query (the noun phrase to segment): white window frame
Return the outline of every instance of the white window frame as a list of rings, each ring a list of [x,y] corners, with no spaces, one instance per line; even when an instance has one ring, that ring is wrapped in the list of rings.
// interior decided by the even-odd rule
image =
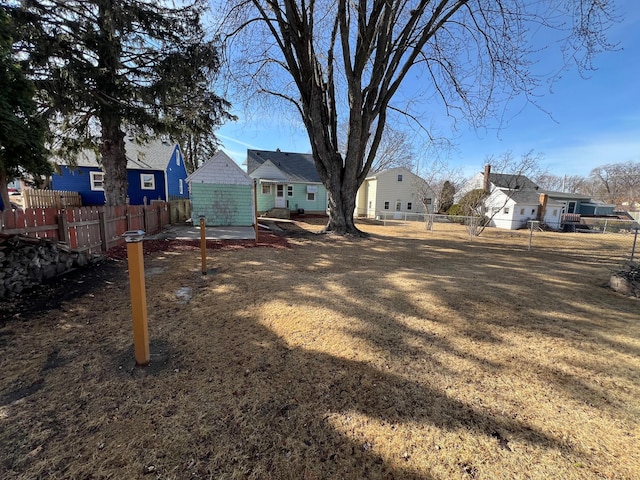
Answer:
[[[407,210],[410,211],[412,210],[412,202],[407,202]]]
[[[316,200],[315,195],[316,195],[315,192],[307,192],[307,201],[314,201]]]
[[[403,180],[403,174],[398,174],[397,176],[397,180],[398,182],[402,182]]]
[[[384,210],[389,210],[390,208],[390,203],[389,201],[385,201],[384,204]]]
[[[179,179],[179,194],[184,194],[183,180],[181,179]]]
[[[509,214],[510,209],[509,208],[507,205],[506,207],[504,207],[503,213],[505,214]]]
[[[104,191],[104,185],[105,173],[101,171],[90,171],[90,186],[92,191]],[[96,177],[101,177],[98,181]]]
[[[144,190],[155,190],[155,176],[151,173],[141,173],[140,176],[140,181],[141,189]],[[151,177],[150,186],[146,186],[145,184],[147,183],[144,178],[145,176],[149,176]]]
[[[262,194],[265,195],[271,195],[272,193],[270,184],[263,183],[262,186]]]
[[[402,202],[401,200],[397,200],[395,206],[395,211],[401,211],[402,209]]]
[[[287,197],[293,197],[294,195],[294,185],[290,184],[288,184],[287,187]]]
[[[176,155],[176,163],[179,167],[181,163],[181,158],[182,156],[180,150],[177,150]]]

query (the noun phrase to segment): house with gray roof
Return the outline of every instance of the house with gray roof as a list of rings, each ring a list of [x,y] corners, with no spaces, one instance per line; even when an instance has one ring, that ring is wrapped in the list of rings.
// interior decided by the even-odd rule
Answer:
[[[326,213],[327,205],[327,191],[321,181],[311,154],[276,151],[256,150],[249,149],[247,153],[247,174],[257,182],[257,209],[259,214],[265,214],[276,209],[280,212],[316,213]]]
[[[484,202],[482,214],[489,218],[489,226],[507,229],[517,229],[526,227],[528,221],[535,220],[539,221],[554,229],[559,229],[567,222],[573,222],[580,221],[580,216],[605,216],[613,214],[614,205],[608,205],[587,195],[542,190],[532,181],[524,175],[512,174],[499,174],[491,172],[491,167],[487,165],[484,171],[477,174],[468,181],[456,194],[455,200],[456,204],[466,193],[476,189],[484,189],[488,194]]]
[[[188,192],[186,181],[187,173],[182,152],[178,144],[164,139],[157,139],[144,144],[138,144],[126,138],[125,143],[125,153],[127,160],[128,197],[130,205],[138,205],[156,200],[167,201],[171,199],[188,198]],[[105,175],[98,158],[93,150],[85,150],[79,153],[73,164],[62,159],[52,159],[56,166],[56,172],[52,177],[52,190],[74,191],[80,193],[83,205],[105,205],[104,186]]]

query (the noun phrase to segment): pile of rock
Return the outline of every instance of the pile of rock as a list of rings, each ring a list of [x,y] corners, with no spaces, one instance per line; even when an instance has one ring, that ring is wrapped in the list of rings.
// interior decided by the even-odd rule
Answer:
[[[630,296],[640,297],[640,263],[630,263],[625,270],[619,271],[611,275],[610,280],[610,287],[614,290],[625,295]]]
[[[65,245],[48,239],[40,239],[15,235],[10,236],[0,235],[0,298],[8,297],[20,293],[24,290],[30,288],[56,276],[67,272],[77,267],[84,266],[96,260],[94,256],[83,253],[70,251]]]

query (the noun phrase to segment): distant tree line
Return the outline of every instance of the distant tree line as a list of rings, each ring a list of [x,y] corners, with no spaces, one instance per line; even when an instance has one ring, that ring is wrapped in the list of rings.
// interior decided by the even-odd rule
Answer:
[[[616,205],[616,209],[621,211],[636,210],[640,207],[640,162],[629,161],[621,163],[606,164],[592,169],[588,177],[576,175],[564,176],[542,173],[532,178],[539,187],[546,190],[563,191],[568,193],[585,194],[609,204]]]

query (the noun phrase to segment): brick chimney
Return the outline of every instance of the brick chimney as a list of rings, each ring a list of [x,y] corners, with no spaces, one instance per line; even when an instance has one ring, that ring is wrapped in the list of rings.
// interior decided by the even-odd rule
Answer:
[[[539,205],[537,217],[537,220],[543,222],[548,200],[548,195],[543,193],[539,195]]]
[[[490,191],[490,177],[491,167],[488,163],[484,168],[483,189],[485,193],[489,193]]]

